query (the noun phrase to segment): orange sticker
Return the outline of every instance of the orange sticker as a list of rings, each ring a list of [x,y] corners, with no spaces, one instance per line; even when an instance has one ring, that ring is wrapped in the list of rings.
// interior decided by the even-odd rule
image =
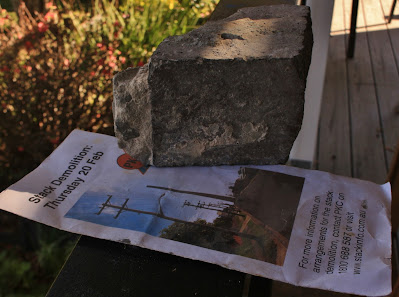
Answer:
[[[129,155],[126,153],[118,157],[117,162],[117,164],[122,168],[127,170],[131,170],[138,169],[144,175],[148,168],[148,166],[145,166],[139,161]]]

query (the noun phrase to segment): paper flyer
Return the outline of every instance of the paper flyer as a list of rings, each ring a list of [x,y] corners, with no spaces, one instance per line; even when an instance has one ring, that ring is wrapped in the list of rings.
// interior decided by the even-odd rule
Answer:
[[[232,166],[164,168],[146,167],[119,148],[115,137],[75,130],[38,168],[0,194],[0,208],[32,220],[63,230],[138,246],[184,257],[216,264],[230,269],[302,286],[368,296],[381,296],[391,293],[391,225],[390,221],[391,191],[389,183],[381,185],[313,170],[306,170],[282,165],[256,166]]]

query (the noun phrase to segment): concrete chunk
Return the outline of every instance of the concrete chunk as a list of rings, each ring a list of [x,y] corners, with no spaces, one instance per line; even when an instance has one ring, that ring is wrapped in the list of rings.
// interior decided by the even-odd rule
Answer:
[[[185,35],[166,38],[159,46],[148,64],[139,70],[128,70],[117,75],[114,79],[114,108],[115,130],[120,145],[125,151],[145,164],[160,166],[172,166],[238,164],[276,164],[285,162],[302,123],[305,87],[313,43],[309,8],[305,6],[282,5],[245,8],[223,20],[211,22]]]
[[[130,68],[117,74],[113,79],[113,93],[114,97],[113,106],[113,110],[115,134],[118,139],[119,146],[127,152],[134,152],[135,158],[149,163],[152,157],[152,134],[151,111],[150,96],[148,84],[148,64],[141,68]]]

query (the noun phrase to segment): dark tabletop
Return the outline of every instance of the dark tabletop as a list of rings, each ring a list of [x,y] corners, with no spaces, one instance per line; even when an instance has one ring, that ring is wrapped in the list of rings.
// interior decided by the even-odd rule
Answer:
[[[271,281],[264,278],[252,276],[239,272],[226,269],[216,265],[188,259],[120,243],[82,236],[48,293],[46,297],[101,297],[148,296],[154,297],[161,296],[203,296],[208,297],[237,296],[269,296],[271,291]]]

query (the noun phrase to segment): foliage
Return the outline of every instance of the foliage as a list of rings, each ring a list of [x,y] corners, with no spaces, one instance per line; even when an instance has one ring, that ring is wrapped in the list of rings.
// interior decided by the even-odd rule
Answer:
[[[182,34],[204,22],[214,5],[214,0],[153,0],[145,2],[137,0],[123,1],[118,5],[114,1],[104,0],[92,0],[93,7],[85,7],[78,2],[62,0],[58,3],[47,2],[46,13],[32,15],[22,2],[17,14],[0,9],[0,174],[0,189],[4,188],[33,169],[48,156],[74,128],[113,135],[112,102],[112,77],[114,73],[131,66],[142,66],[149,58],[160,42],[169,35]]]
[[[42,225],[31,222],[33,229],[37,231],[37,236],[38,246],[32,250],[28,250],[19,244],[11,246],[2,244],[0,247],[0,297],[21,297],[44,296],[50,284],[61,268],[66,258],[72,250],[76,240],[77,236]]]
[[[190,224],[175,222],[161,231],[160,237],[195,245],[228,253],[233,253],[236,245],[233,234],[231,232],[221,231],[214,228],[222,228],[227,230],[230,229],[232,222],[232,216],[220,216],[215,219],[213,223],[209,223],[201,219],[196,220],[193,224]]]
[[[251,219],[245,229],[245,232],[252,234],[258,237],[258,240],[255,242],[249,239],[241,238],[240,243],[234,253],[241,255],[252,258],[272,263],[276,263],[277,253],[276,246],[272,239],[271,234],[266,231],[264,227],[255,223]],[[236,217],[234,224],[242,225],[242,221]]]
[[[2,264],[0,267],[0,296],[7,296],[7,292],[11,292],[18,288],[27,289],[32,281],[34,273],[31,269],[31,263],[26,260],[18,258],[16,254],[6,250],[3,250],[0,254],[0,261]]]
[[[194,222],[189,224],[185,223],[175,222],[170,225],[161,231],[160,237],[199,246],[206,248],[256,259],[272,263],[275,263],[277,255],[276,246],[269,232],[261,225],[255,223],[251,220],[243,227],[246,216],[240,216],[231,214],[221,213],[214,221],[210,223],[200,218]],[[223,210],[229,211],[229,207]],[[241,235],[237,234],[240,229]]]
[[[35,252],[36,258],[42,274],[47,276],[49,280],[53,280],[56,276],[64,263],[66,258],[72,250],[77,240],[78,236],[73,234],[42,225],[39,225],[37,229],[38,229],[39,247]]]

